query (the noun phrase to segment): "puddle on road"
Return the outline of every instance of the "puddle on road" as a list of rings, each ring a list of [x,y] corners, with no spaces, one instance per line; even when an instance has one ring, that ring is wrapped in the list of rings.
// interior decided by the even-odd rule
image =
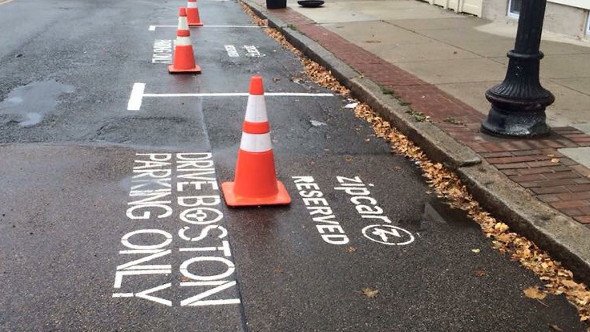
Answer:
[[[422,224],[420,228],[424,230],[428,228],[425,223],[432,222],[450,225],[451,226],[463,228],[479,228],[479,225],[469,217],[465,211],[453,208],[443,201],[439,199],[431,199],[424,204],[423,214],[421,218]]]
[[[74,87],[51,80],[50,81],[34,82],[27,85],[15,88],[10,92],[5,100],[0,103],[0,117],[4,119],[3,123],[16,122],[22,127],[30,127],[39,124],[47,114],[53,111],[58,103],[58,97],[65,93],[70,93],[74,92]]]

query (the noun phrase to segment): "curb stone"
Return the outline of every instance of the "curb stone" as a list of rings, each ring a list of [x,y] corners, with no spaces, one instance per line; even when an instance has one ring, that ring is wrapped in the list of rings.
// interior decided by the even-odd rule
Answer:
[[[488,163],[484,161],[481,165],[469,167],[462,167],[454,170],[468,188],[470,193],[489,211],[493,211],[493,215],[507,224],[518,233],[524,235],[538,246],[550,253],[553,258],[560,261],[573,272],[576,278],[589,284],[590,278],[590,243],[587,239],[590,234],[590,230],[578,222],[543,203],[531,195],[523,188],[511,181],[504,175]]]
[[[250,0],[240,0],[245,4],[258,16],[268,20],[269,26],[278,29],[292,45],[301,51],[309,58],[330,70],[339,82],[351,90],[353,95],[370,106],[381,116],[419,146],[432,160],[440,162],[455,172],[467,186],[470,192],[486,210],[490,211],[514,230],[530,239],[541,248],[549,252],[553,258],[559,260],[574,273],[576,279],[590,285],[590,241],[586,241],[590,236],[590,230],[569,217],[541,202],[519,185],[513,182],[468,147],[461,144],[430,122],[416,122],[407,112],[409,108],[401,105],[393,96],[384,94],[378,84],[365,78],[316,42],[297,31],[265,9]]]

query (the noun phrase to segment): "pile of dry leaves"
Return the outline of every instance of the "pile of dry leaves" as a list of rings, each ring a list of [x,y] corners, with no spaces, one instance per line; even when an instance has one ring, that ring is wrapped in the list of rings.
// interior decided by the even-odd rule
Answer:
[[[453,207],[466,211],[470,217],[480,225],[486,236],[492,239],[493,247],[503,253],[510,255],[512,260],[519,261],[521,265],[534,272],[545,285],[538,287],[532,287],[522,291],[526,297],[542,300],[548,294],[558,295],[563,294],[577,307],[581,321],[590,321],[590,292],[585,284],[574,281],[572,273],[526,238],[510,231],[507,225],[497,220],[484,210],[480,205],[469,193],[456,174],[447,169],[440,163],[436,163],[428,159],[422,150],[372,110],[367,104],[359,103],[354,110],[356,116],[370,123],[376,135],[390,143],[393,152],[403,155],[412,160],[422,169],[423,175],[439,197],[444,199]],[[301,59],[305,71],[314,82],[346,97],[350,92],[336,80],[329,71],[318,64],[304,57],[302,53],[289,43],[281,33],[275,29],[265,28],[266,33],[284,47],[292,52]],[[247,5],[242,4],[243,8],[252,18],[254,22],[261,26],[266,26],[267,22],[256,16]]]
[[[445,168],[442,164],[433,162],[411,141],[379,116],[366,104],[359,104],[354,111],[356,116],[365,120],[371,124],[377,136],[386,140],[390,143],[394,151],[412,159],[423,170],[423,174],[430,186],[434,188],[439,198],[443,198],[453,207],[466,211],[470,217],[478,223],[487,237],[492,239],[493,247],[503,253],[510,255],[513,260],[518,261],[525,267],[533,271],[545,283],[542,288],[535,288],[539,294],[547,293],[556,295],[565,294],[569,301],[577,307],[582,321],[590,320],[590,292],[585,284],[574,282],[572,273],[526,238],[510,231],[509,227],[504,223],[498,221],[482,208],[478,202],[474,200],[456,174]],[[527,288],[524,295],[537,298],[532,291]]]
[[[317,63],[305,57],[301,51],[297,49],[287,41],[283,34],[276,29],[267,27],[264,30],[269,36],[275,40],[282,46],[296,55],[301,61],[306,74],[312,81],[337,93],[344,96],[349,95],[350,91],[338,82],[332,73]],[[255,15],[253,11],[246,5],[242,3],[242,8],[252,19],[254,23],[260,26],[268,26],[267,20],[264,20]]]

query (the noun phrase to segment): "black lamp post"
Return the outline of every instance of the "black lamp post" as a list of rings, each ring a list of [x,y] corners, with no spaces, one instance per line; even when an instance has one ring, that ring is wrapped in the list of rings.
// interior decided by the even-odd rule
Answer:
[[[542,87],[539,80],[539,73],[540,61],[544,55],[539,51],[545,10],[547,0],[523,0],[519,18],[515,49],[508,52],[509,62],[506,77],[502,83],[489,89],[485,94],[487,99],[491,102],[492,106],[487,118],[482,124],[482,130],[487,133],[498,136],[523,137],[536,137],[549,134],[549,128],[546,123],[545,108],[554,102],[555,98],[552,93]]]

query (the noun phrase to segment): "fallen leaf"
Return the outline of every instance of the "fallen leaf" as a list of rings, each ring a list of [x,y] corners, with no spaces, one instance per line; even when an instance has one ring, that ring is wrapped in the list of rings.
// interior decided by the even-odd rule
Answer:
[[[523,291],[526,297],[533,299],[537,299],[540,300],[545,299],[546,295],[546,294],[542,292],[536,287],[529,287]]]
[[[551,163],[559,163],[560,161],[560,159],[558,158],[553,158],[549,161],[551,161]]]
[[[481,250],[477,248],[473,249],[470,250],[475,253],[480,253]]]
[[[500,232],[504,232],[508,230],[509,227],[506,224],[502,223],[497,223],[494,225],[494,229]]]
[[[487,275],[487,274],[484,270],[480,269],[474,271],[474,275],[477,277],[483,277]]]
[[[567,287],[570,288],[577,288],[581,286],[573,280],[569,280],[565,279],[566,280],[562,280],[562,284]]]
[[[351,253],[356,252],[357,250],[357,248],[353,246],[349,246],[346,248],[346,252]]]
[[[375,298],[379,292],[378,290],[370,288],[366,287],[368,288],[363,288],[362,291],[363,295],[367,297],[368,298]]]

